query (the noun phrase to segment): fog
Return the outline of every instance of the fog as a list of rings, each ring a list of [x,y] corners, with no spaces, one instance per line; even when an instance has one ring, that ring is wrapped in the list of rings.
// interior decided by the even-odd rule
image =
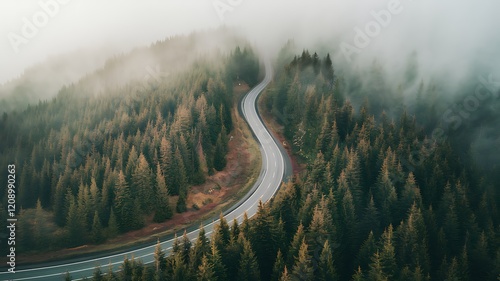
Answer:
[[[19,76],[27,67],[45,60],[50,56],[80,50],[100,48],[104,47],[108,50],[125,51],[133,47],[147,44],[172,35],[224,25],[239,27],[255,42],[269,48],[277,49],[288,39],[293,38],[303,46],[323,43],[330,51],[339,50],[341,41],[352,45],[356,27],[364,30],[366,25],[375,19],[371,13],[386,10],[391,1],[387,0],[349,2],[345,1],[249,0],[208,0],[204,1],[190,0],[185,1],[169,0],[123,1],[69,0],[31,0],[19,1],[9,0],[0,2],[0,33],[3,39],[0,43],[0,83]],[[500,35],[496,30],[500,22],[496,14],[500,4],[489,1],[474,2],[462,1],[421,2],[406,0],[400,0],[400,13],[393,15],[389,24],[370,40],[370,45],[361,49],[358,60],[367,59],[371,61],[374,55],[396,70],[411,50],[417,50],[419,55],[419,65],[430,78],[434,71],[447,72],[453,80],[463,78],[472,64],[480,63],[489,68],[499,65],[498,47],[500,40]],[[38,31],[31,39],[23,35],[24,19],[34,24]],[[47,14],[46,9],[53,11],[45,24],[39,12]],[[13,34],[23,37],[26,41],[17,44]],[[56,1],[57,9],[47,3]],[[336,60],[346,59],[343,55]]]
[[[271,54],[275,54],[288,39],[294,39],[297,47],[333,53],[334,67],[353,73],[361,73],[375,60],[384,68],[386,77],[394,87],[401,83],[408,62],[412,60],[415,78],[404,89],[407,101],[411,102],[420,81],[427,83],[440,80],[439,96],[437,107],[444,111],[453,104],[450,97],[467,96],[464,87],[471,91],[479,82],[478,77],[490,77],[492,87],[498,90],[500,79],[500,18],[498,14],[500,2],[486,1],[453,1],[369,0],[355,1],[241,0],[146,0],[142,1],[122,0],[99,1],[95,0],[28,0],[22,1],[9,0],[0,2],[0,63],[0,84],[19,77],[26,69],[55,55],[70,53],[73,75],[62,80],[69,82],[102,65],[108,55],[125,52],[137,46],[143,46],[176,34],[185,34],[195,30],[204,30],[224,25],[235,28],[252,43]],[[477,151],[482,151],[483,144],[494,145],[500,138],[490,131],[499,131],[494,116],[487,116],[489,126],[480,134],[470,127],[469,139],[476,139],[480,136],[489,135],[487,139],[478,139],[472,147]],[[23,34],[30,23],[37,30]],[[360,41],[359,29],[364,33],[363,44],[355,44]],[[98,53],[102,55],[93,60],[88,57]],[[41,13],[48,14],[46,23]],[[473,113],[469,120],[475,121]],[[54,77],[41,77],[48,80]]]
[[[356,27],[364,30],[366,25],[375,19],[371,13],[388,9],[389,0],[347,2],[338,0],[330,1],[264,0],[189,0],[185,1],[171,0],[122,1],[72,0],[31,0],[19,1],[9,0],[0,2],[0,33],[3,39],[0,43],[0,83],[21,75],[24,69],[53,55],[92,48],[106,47],[107,50],[124,51],[136,46],[145,45],[168,36],[225,25],[240,27],[254,42],[269,48],[278,48],[288,39],[292,38],[305,46],[320,43],[332,51],[339,50],[341,41],[352,45]],[[375,56],[392,68],[398,68],[411,50],[417,50],[419,55],[419,65],[430,78],[433,71],[445,71],[454,79],[463,78],[471,65],[479,63],[489,68],[499,65],[498,49],[500,41],[500,35],[496,30],[500,22],[496,14],[500,4],[489,1],[471,2],[441,1],[437,2],[400,0],[398,14],[393,14],[390,22],[371,39],[369,45],[362,48],[357,60],[371,59]],[[23,35],[24,18],[35,25],[38,30],[32,38]],[[23,37],[26,41],[18,44],[12,43],[12,33]],[[40,12],[47,14],[46,9],[53,11],[45,24]],[[47,3],[55,1],[57,8],[53,8]],[[346,59],[343,55],[336,60]]]

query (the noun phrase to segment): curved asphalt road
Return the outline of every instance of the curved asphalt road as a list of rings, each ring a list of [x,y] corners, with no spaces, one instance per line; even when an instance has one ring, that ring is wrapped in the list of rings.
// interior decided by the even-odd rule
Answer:
[[[256,213],[259,201],[266,202],[275,194],[286,174],[290,175],[290,161],[284,149],[270,134],[262,122],[257,112],[256,101],[262,90],[268,85],[272,78],[272,70],[269,60],[265,64],[266,74],[264,80],[247,94],[243,99],[241,105],[241,110],[259,143],[262,156],[262,168],[258,180],[247,195],[225,213],[225,217],[229,223],[235,218],[241,223],[245,211],[250,218]],[[50,265],[30,268],[26,267],[17,268],[16,273],[0,272],[0,280],[31,280],[44,281],[61,280],[66,272],[70,272],[74,280],[79,280],[84,277],[90,277],[96,266],[101,266],[103,272],[107,271],[110,265],[117,272],[125,256],[141,259],[145,264],[153,263],[155,244],[142,248],[111,255],[83,260]],[[208,237],[219,219],[203,224]],[[199,231],[197,226],[193,226],[187,234],[192,241],[196,240]],[[166,253],[170,253],[173,238],[160,243]]]

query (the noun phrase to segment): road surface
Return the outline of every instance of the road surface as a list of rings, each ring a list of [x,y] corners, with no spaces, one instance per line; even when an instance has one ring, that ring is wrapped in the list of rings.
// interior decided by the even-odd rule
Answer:
[[[262,166],[260,176],[248,194],[231,208],[225,212],[225,217],[229,223],[235,218],[241,222],[246,211],[249,218],[256,213],[259,201],[266,202],[275,194],[284,178],[291,170],[290,161],[286,152],[269,132],[259,117],[256,106],[256,101],[259,95],[272,79],[272,69],[269,61],[265,61],[266,74],[263,81],[245,95],[241,103],[241,110],[259,143],[262,156]],[[102,271],[106,272],[111,265],[117,272],[125,256],[141,259],[146,264],[152,263],[154,259],[155,244],[148,246],[111,255],[96,257],[90,257],[84,260],[66,261],[41,265],[35,265],[31,267],[22,267],[16,268],[16,273],[0,272],[0,280],[27,280],[46,281],[61,280],[68,271],[74,280],[92,276],[95,266],[101,266]],[[166,241],[160,243],[166,254],[170,253],[173,240],[171,235]],[[210,219],[204,226],[207,236],[209,236],[218,220]],[[194,242],[198,235],[198,226],[192,226],[187,233],[188,237]]]

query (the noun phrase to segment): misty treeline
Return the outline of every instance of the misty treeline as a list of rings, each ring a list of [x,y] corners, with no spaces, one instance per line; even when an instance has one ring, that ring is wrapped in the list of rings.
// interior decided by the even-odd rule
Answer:
[[[184,70],[159,79],[131,80],[122,86],[111,86],[96,94],[93,79],[87,79],[63,87],[55,98],[38,104],[18,113],[5,114],[0,122],[1,138],[0,166],[17,165],[16,188],[18,217],[17,248],[19,252],[52,250],[63,247],[72,247],[90,243],[98,244],[121,233],[142,228],[146,223],[167,221],[176,212],[185,212],[189,186],[203,183],[207,176],[223,169],[226,164],[225,156],[228,150],[229,133],[233,128],[231,112],[237,102],[233,95],[233,82],[243,78],[252,86],[258,79],[259,61],[249,47],[237,47],[228,53],[220,53],[198,60]],[[105,81],[115,74],[131,57],[124,55],[109,61],[97,75]],[[170,46],[175,45],[177,49],[186,39],[182,37],[155,43],[150,47],[153,52],[174,52]],[[6,202],[7,194],[4,189],[2,202]],[[6,221],[6,213],[2,211],[1,220]],[[6,207],[0,203],[0,210]]]

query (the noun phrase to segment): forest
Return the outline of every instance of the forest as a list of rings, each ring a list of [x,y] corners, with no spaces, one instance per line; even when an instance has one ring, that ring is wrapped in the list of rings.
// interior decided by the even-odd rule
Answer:
[[[404,111],[395,119],[383,111],[375,117],[370,106],[376,95],[368,98],[357,110],[345,95],[346,80],[338,76],[329,54],[322,58],[305,50],[301,54],[291,58],[284,50],[277,62],[276,77],[262,97],[261,110],[271,112],[275,119],[283,125],[283,132],[295,155],[306,168],[289,182],[283,184],[275,198],[266,204],[260,203],[257,215],[240,223],[226,221],[223,217],[209,239],[203,230],[195,242],[191,242],[186,235],[176,238],[172,251],[166,252],[157,244],[154,265],[145,265],[131,257],[125,257],[119,273],[108,272],[105,268],[96,268],[93,280],[378,280],[500,280],[500,223],[498,213],[499,196],[491,179],[474,166],[466,154],[457,152],[453,139],[429,143],[426,130],[419,118]],[[69,273],[65,280],[72,280]],[[373,101],[378,106],[382,101]]]
[[[190,186],[203,183],[206,177],[225,168],[229,134],[233,128],[231,113],[235,99],[233,95],[233,80],[244,80],[252,87],[258,80],[259,62],[251,48],[245,44],[237,44],[238,40],[226,35],[226,40],[233,40],[233,49],[209,51],[192,59],[193,46],[205,36],[210,38],[213,34],[192,34],[167,39],[108,60],[104,67],[74,83],[63,86],[54,98],[41,101],[23,110],[4,112],[0,124],[2,135],[0,139],[0,165],[16,164],[17,170],[17,216],[19,220],[17,233],[18,253],[43,252],[89,244],[99,244],[122,233],[142,228],[149,222],[163,222],[171,218],[173,214],[185,212],[190,206],[185,206]],[[162,67],[172,72],[167,75],[162,71],[144,79],[142,72],[125,76],[125,69],[135,66],[130,72],[144,69],[137,61],[154,60]],[[2,226],[7,220],[7,212],[1,212]],[[7,202],[7,190],[1,193],[2,202]],[[0,174],[7,178],[5,169]],[[0,203],[0,210],[7,207]],[[177,56],[171,56],[180,48]]]

